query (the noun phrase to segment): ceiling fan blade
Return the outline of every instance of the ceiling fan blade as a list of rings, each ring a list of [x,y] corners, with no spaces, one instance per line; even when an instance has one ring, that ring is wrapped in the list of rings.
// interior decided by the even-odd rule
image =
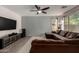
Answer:
[[[40,10],[40,6],[39,8],[36,4],[35,7],[38,9],[36,10]]]
[[[51,7],[45,7],[47,8],[43,8],[42,10],[46,10],[50,8]]]
[[[43,11],[42,12],[42,13],[47,14],[47,12]]]

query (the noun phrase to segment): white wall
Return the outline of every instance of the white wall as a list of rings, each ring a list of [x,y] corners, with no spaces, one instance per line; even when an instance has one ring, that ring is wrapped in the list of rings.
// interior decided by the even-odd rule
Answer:
[[[1,6],[0,7],[0,16],[8,18],[13,19],[17,21],[17,25],[15,30],[6,30],[0,31],[0,37],[4,36],[13,32],[19,32],[19,31],[21,28],[21,17],[17,14],[10,10]]]
[[[26,28],[26,34],[29,36],[34,36],[38,35],[43,34],[46,32],[50,32],[52,29],[51,30],[52,27],[50,23],[51,23],[51,17],[53,16],[25,16],[23,17],[22,18],[22,27],[25,28]]]

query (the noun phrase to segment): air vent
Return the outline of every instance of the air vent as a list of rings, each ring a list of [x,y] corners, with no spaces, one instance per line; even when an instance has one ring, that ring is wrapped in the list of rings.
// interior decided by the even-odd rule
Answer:
[[[60,8],[67,8],[67,6],[63,6]]]

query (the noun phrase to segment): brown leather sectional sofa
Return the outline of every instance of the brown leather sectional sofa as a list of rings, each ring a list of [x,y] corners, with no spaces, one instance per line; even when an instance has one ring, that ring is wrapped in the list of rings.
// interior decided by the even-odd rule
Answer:
[[[79,38],[79,33],[71,32],[59,30],[60,31],[48,33],[45,33],[46,38],[49,39],[61,40],[70,39],[75,39]]]
[[[77,33],[65,31],[60,30],[60,31],[49,33],[45,33],[47,40],[36,40],[32,41],[32,44],[31,42],[32,46],[30,52],[33,53],[79,53],[79,33]]]

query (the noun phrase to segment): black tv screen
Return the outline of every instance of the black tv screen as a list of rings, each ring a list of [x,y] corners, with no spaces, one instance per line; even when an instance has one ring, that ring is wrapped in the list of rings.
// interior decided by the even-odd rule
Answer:
[[[0,17],[0,30],[9,30],[16,29],[16,21],[14,20],[2,17]]]

